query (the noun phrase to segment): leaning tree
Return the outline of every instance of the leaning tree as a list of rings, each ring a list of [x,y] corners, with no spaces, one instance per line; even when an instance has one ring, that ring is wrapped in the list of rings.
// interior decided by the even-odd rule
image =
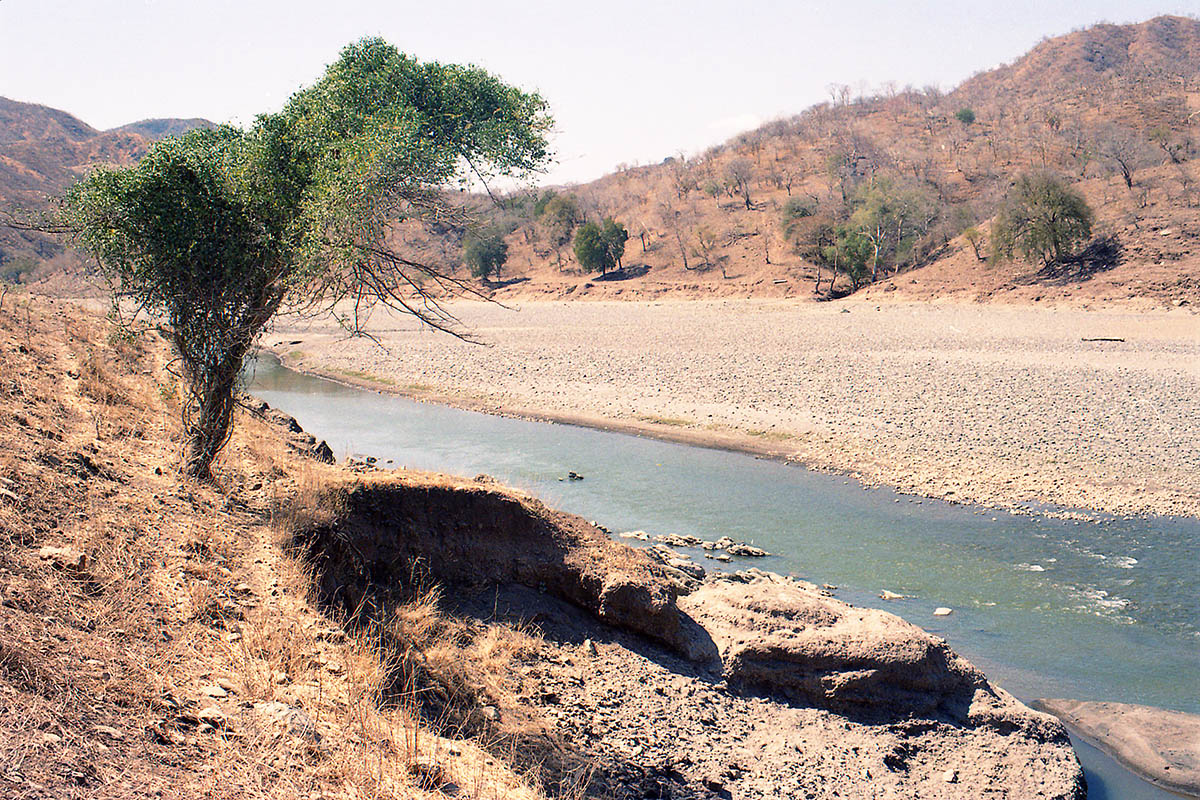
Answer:
[[[398,222],[463,223],[465,213],[446,199],[452,183],[533,172],[547,164],[550,117],[542,97],[513,88],[479,68],[418,62],[379,39],[365,39],[346,48],[318,83],[295,94],[279,113],[261,115],[249,129],[198,130],[158,143],[135,167],[96,169],[64,195],[64,215],[80,246],[95,257],[118,302],[131,302],[157,316],[173,341],[187,392],[182,409],[186,437],[185,474],[202,479],[211,478],[211,464],[230,436],[237,382],[257,337],[278,312],[338,309],[339,320],[356,332],[376,303],[409,313],[435,328],[455,333],[457,320],[438,303],[439,296],[471,289],[436,267],[409,258],[388,245],[390,233]]]

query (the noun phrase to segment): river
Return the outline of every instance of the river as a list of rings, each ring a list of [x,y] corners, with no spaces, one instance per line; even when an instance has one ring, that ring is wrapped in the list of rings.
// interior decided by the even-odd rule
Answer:
[[[249,390],[295,417],[307,431],[328,441],[336,455],[370,454],[383,465],[471,475],[485,472],[558,508],[585,516],[614,531],[637,530],[749,541],[778,555],[744,563],[838,587],[834,594],[850,603],[885,608],[944,638],[998,683],[1020,698],[1057,697],[1139,703],[1200,714],[1200,593],[1197,589],[1200,554],[1200,520],[1156,518],[1064,519],[1050,513],[1018,515],[907,496],[770,460],[589,429],[506,418],[416,402],[297,373],[264,356],[254,368]],[[1097,750],[1076,742],[1089,779],[1089,800],[1146,800],[1174,797],[1129,774]],[[877,596],[885,589],[906,598],[885,602]],[[932,616],[939,605],[954,609],[950,616]],[[570,470],[585,476],[583,481],[562,480]]]

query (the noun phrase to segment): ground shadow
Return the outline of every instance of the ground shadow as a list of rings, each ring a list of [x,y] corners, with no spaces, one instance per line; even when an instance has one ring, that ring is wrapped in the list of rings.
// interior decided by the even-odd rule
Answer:
[[[1096,275],[1115,269],[1124,259],[1123,246],[1114,234],[1093,239],[1083,251],[1062,261],[1045,265],[1038,271],[1030,282],[1042,282],[1054,285],[1062,285],[1087,281]]]
[[[642,277],[648,273],[651,268],[647,265],[634,265],[609,271],[591,279],[595,281],[622,281]]]

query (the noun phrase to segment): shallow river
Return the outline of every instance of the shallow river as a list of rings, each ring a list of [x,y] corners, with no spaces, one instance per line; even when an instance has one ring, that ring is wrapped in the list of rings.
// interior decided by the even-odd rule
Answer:
[[[575,427],[516,420],[410,401],[295,373],[264,356],[254,371],[250,391],[294,416],[307,431],[328,441],[337,456],[369,453],[383,464],[469,475],[485,472],[560,509],[583,515],[614,531],[637,530],[749,541],[779,555],[734,566],[755,566],[837,586],[836,595],[847,602],[885,608],[942,637],[1018,698],[1064,697],[1148,704],[1200,714],[1200,520],[1151,518],[1080,521],[1044,516],[1021,516],[899,495],[886,489],[865,489],[853,481],[755,457]],[[1089,778],[1089,800],[1174,797],[1135,778],[1089,746],[1076,743]],[[886,603],[877,597],[885,589],[907,597]],[[584,481],[562,481],[569,470],[585,475]],[[938,605],[954,609],[949,617],[932,616]]]

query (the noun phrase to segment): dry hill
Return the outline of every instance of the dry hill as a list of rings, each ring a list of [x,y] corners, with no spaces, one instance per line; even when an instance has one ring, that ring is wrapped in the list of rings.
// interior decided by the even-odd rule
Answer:
[[[830,245],[837,227],[856,223],[855,213],[874,202],[885,205],[898,232],[886,237],[873,292],[887,291],[922,297],[936,296],[1145,300],[1155,304],[1200,300],[1200,262],[1189,243],[1200,230],[1196,124],[1200,107],[1200,20],[1165,16],[1135,25],[1100,25],[1042,42],[1019,61],[976,75],[952,91],[889,86],[875,96],[855,96],[848,86],[831,85],[831,99],[791,118],[775,121],[692,158],[669,158],[657,165],[624,168],[591,183],[557,190],[573,196],[579,219],[613,216],[630,230],[623,273],[601,282],[579,272],[559,218],[540,211],[547,198],[512,198],[498,222],[513,230],[505,279],[520,281],[504,291],[529,295],[650,297],[661,294],[811,296],[819,278],[827,292],[831,268],[817,269],[822,246]],[[1082,192],[1096,212],[1098,246],[1087,257],[1050,272],[1023,264],[988,266],[987,224],[1016,175],[1034,169],[1054,172]],[[960,234],[972,226],[982,233],[978,254]]]
[[[212,123],[199,119],[150,119],[106,131],[99,131],[65,112],[35,104],[18,102],[0,96],[0,210],[45,210],[50,198],[60,193],[94,164],[131,164],[143,155],[153,141],[197,127],[211,127]],[[50,263],[50,271],[78,265],[78,256],[64,250],[62,242],[41,233],[18,230],[0,225],[0,280],[28,280],[44,261]]]

